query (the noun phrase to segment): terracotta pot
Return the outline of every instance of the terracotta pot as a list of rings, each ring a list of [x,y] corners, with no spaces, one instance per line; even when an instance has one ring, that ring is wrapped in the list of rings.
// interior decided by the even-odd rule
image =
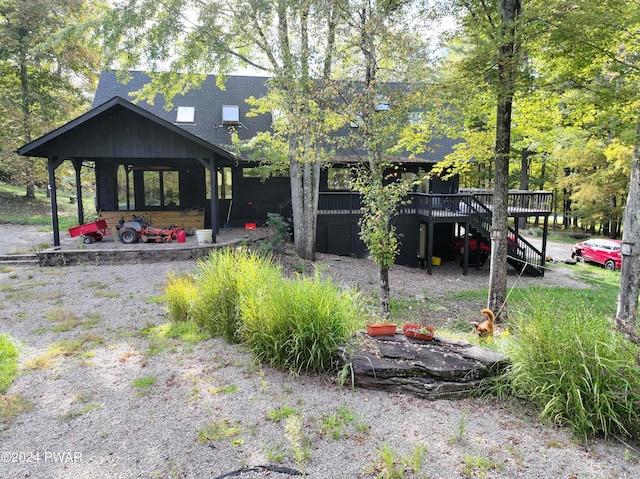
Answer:
[[[397,328],[396,324],[367,324],[366,327],[368,335],[373,336],[391,336],[395,335],[396,329]]]
[[[414,323],[405,323],[403,326],[403,331],[406,337],[411,338],[424,340],[429,341],[433,340],[434,334],[434,330],[433,326],[429,326],[423,327],[418,324]],[[425,334],[424,330],[428,331]]]

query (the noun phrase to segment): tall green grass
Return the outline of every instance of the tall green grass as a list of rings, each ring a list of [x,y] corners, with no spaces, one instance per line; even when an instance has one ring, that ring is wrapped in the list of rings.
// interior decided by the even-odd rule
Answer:
[[[252,354],[264,363],[299,373],[319,372],[329,370],[334,364],[336,353],[340,344],[361,326],[361,318],[358,307],[358,298],[355,292],[345,292],[328,280],[323,280],[317,275],[311,278],[294,279],[282,278],[258,294],[245,297],[240,307],[243,324],[242,336]]]
[[[213,335],[220,335],[230,342],[244,342],[255,356],[264,363],[299,373],[325,371],[333,365],[338,348],[362,323],[356,292],[344,291],[330,281],[316,276],[312,278],[287,278],[270,257],[242,249],[225,249],[213,252],[206,260],[199,262],[194,274],[169,277],[165,290],[169,315],[173,321],[192,321]]]
[[[640,432],[640,371],[637,360],[640,350],[616,331],[610,319],[615,312],[616,289],[610,285],[596,288],[584,290],[556,288],[551,289],[529,288],[515,292],[510,300],[513,310],[510,326],[512,331],[506,350],[512,364],[504,378],[509,390],[515,395],[533,401],[541,409],[541,416],[559,424],[569,425],[577,436],[583,439],[593,436],[623,435],[637,437]]]
[[[1,393],[7,390],[14,380],[17,372],[18,364],[18,352],[16,347],[7,334],[0,333],[0,393]]]

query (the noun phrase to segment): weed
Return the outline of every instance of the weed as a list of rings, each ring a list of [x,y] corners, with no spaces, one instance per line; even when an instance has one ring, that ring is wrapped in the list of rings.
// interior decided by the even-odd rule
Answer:
[[[77,355],[81,352],[84,346],[84,342],[81,338],[80,340],[64,341],[51,345],[43,354],[29,361],[25,365],[25,369],[42,369],[51,367],[56,364],[55,360],[62,357],[69,357]]]
[[[198,430],[198,442],[202,443],[219,441],[227,439],[231,440],[237,440],[242,432],[242,427],[237,423],[232,423],[226,419],[211,422],[205,425],[202,429]]]
[[[282,463],[288,455],[287,444],[282,442],[269,442],[264,451],[267,459],[271,463]]]
[[[147,297],[145,298],[147,303],[152,304],[159,304],[163,303],[167,300],[165,295],[162,295],[158,296],[153,296]]]
[[[156,383],[157,379],[152,376],[146,376],[132,381],[131,385],[138,390],[139,395],[144,395],[148,393],[151,387]]]
[[[45,316],[48,320],[59,323],[70,322],[78,322],[78,316],[64,308],[54,308],[49,310],[45,314]]]
[[[421,468],[427,451],[425,447],[421,445],[416,446],[407,457],[400,456],[389,444],[385,443],[377,452],[379,457],[378,461],[373,465],[370,472],[375,473],[377,478],[384,479],[401,479],[405,476],[405,472],[417,473]]]
[[[217,388],[211,388],[207,391],[213,395],[222,394],[229,394],[233,393],[237,391],[237,385],[228,385],[230,386],[225,386]]]
[[[100,408],[102,406],[98,403],[90,403],[92,404],[87,404],[77,409],[73,409],[69,411],[61,416],[61,420],[68,421],[77,417],[82,416]]]
[[[7,425],[15,419],[20,413],[30,410],[33,406],[33,404],[19,396],[7,394],[0,394],[0,423]]]
[[[291,407],[287,405],[285,405],[277,409],[269,409],[266,414],[267,419],[271,421],[277,422],[281,422],[283,420],[296,413],[296,410]]]
[[[340,407],[336,413],[330,415],[322,414],[322,422],[321,431],[328,436],[329,436],[336,440],[342,438],[347,427],[347,424],[354,420],[355,414],[349,409],[345,407]]]
[[[465,477],[485,477],[485,473],[491,470],[502,470],[504,465],[493,462],[484,457],[472,455],[464,455],[463,462],[460,472]]]
[[[120,293],[107,291],[103,290],[96,290],[94,294],[94,296],[99,297],[111,298],[120,297],[121,295]]]
[[[294,459],[303,472],[305,468],[304,466],[310,457],[310,452],[309,441],[305,436],[303,430],[303,424],[302,415],[292,415],[286,418],[285,432],[285,436],[291,448],[294,458]]]
[[[459,417],[455,435],[449,439],[449,443],[457,443],[459,444],[463,442],[467,433],[468,419],[468,410],[465,408],[460,411],[460,415]]]

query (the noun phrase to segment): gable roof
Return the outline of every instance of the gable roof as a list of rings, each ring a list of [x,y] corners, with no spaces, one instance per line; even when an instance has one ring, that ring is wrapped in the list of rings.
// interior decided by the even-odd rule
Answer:
[[[188,150],[193,150],[192,153],[208,151],[228,159],[235,159],[234,155],[226,150],[199,137],[167,121],[121,97],[116,96],[93,108],[87,112],[62,126],[23,146],[17,150],[18,154],[26,156],[45,157],[57,156],[65,158],[85,158],[99,156],[105,157],[112,156],[106,153],[106,149],[95,148],[99,142],[108,143],[110,139],[93,139],[92,148],[86,148],[86,142],[79,144],[68,139],[81,137],[90,129],[101,122],[109,121],[115,115],[121,118],[125,115],[129,117],[133,115],[138,119],[142,119],[152,127],[161,128],[168,131],[182,142],[182,147],[189,145]]]

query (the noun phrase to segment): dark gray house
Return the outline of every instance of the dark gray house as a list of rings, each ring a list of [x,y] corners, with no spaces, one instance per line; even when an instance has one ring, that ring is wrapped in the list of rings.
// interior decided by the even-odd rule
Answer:
[[[158,226],[177,223],[186,228],[211,228],[216,233],[221,225],[242,226],[248,223],[264,224],[270,212],[290,216],[290,185],[288,176],[262,178],[256,174],[256,163],[230,152],[232,130],[243,141],[271,128],[271,115],[247,115],[251,108],[245,100],[252,96],[258,98],[267,94],[267,77],[229,76],[223,89],[218,88],[215,76],[209,76],[200,87],[174,97],[172,109],[167,110],[162,96],[156,97],[153,103],[131,103],[131,93],[140,89],[150,80],[143,72],[131,72],[131,79],[125,84],[119,82],[114,72],[106,72],[101,75],[91,111],[19,149],[21,155],[48,158],[50,184],[55,185],[55,170],[62,161],[69,160],[74,164],[78,178],[83,164],[95,167],[97,209],[111,226],[121,217],[142,213]],[[397,262],[405,265],[430,267],[433,256],[446,260],[455,259],[454,244],[457,227],[487,242],[491,213],[491,194],[487,192],[459,193],[457,176],[446,181],[435,176],[411,196],[411,203],[403,208],[395,222],[402,246]],[[359,197],[345,188],[345,178],[353,164],[352,156],[345,150],[332,159],[332,166],[322,171],[318,224],[317,249],[321,252],[362,257],[366,255],[365,246],[358,237]],[[444,138],[431,143],[429,152],[415,158],[396,158],[400,174],[413,175],[428,171],[452,151],[455,140]],[[514,217],[537,215],[547,217],[550,211],[551,194],[520,192],[513,195],[511,212]],[[527,264],[544,265],[544,254],[522,250],[514,266]],[[55,193],[53,187],[54,223],[54,243],[59,241]],[[79,222],[84,222],[79,202]]]

